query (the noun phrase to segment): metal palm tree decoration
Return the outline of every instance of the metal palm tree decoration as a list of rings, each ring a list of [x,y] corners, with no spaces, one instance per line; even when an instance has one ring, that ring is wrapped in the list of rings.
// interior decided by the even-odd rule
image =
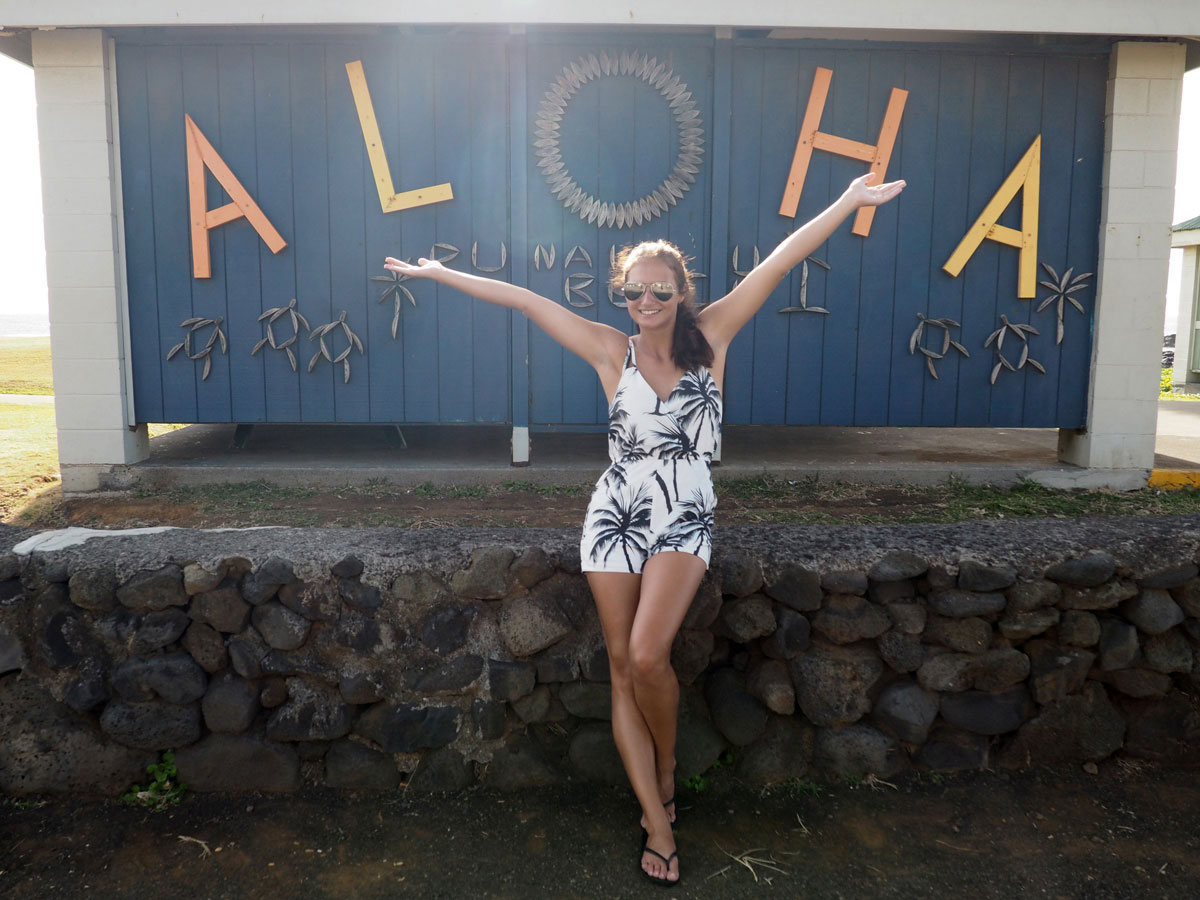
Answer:
[[[202,380],[206,380],[211,371],[211,352],[215,344],[219,341],[222,354],[227,354],[227,340],[221,328],[223,317],[210,318],[194,317],[183,321],[180,327],[189,329],[183,341],[171,348],[166,357],[169,362],[180,350],[184,350],[190,360],[204,360]],[[214,328],[203,348],[194,353],[192,349],[192,337],[199,331],[210,326]]]
[[[1037,283],[1051,290],[1051,294],[1038,305],[1035,311],[1040,313],[1053,303],[1057,303],[1057,323],[1056,344],[1061,344],[1064,332],[1064,309],[1067,302],[1071,303],[1080,314],[1085,314],[1084,306],[1072,295],[1084,290],[1090,286],[1086,282],[1094,273],[1086,272],[1072,277],[1073,267],[1066,270],[1060,278],[1054,268],[1043,262],[1042,266],[1050,276],[1050,281],[1042,280]]]
[[[1046,369],[1037,361],[1029,356],[1028,335],[1039,335],[1038,330],[1030,325],[1022,323],[1010,323],[1005,315],[1001,315],[1001,326],[989,335],[984,346],[988,347],[994,342],[997,361],[991,372],[990,383],[994,385],[1002,368],[1015,372],[1028,364],[1044,375]],[[1021,343],[1021,351],[1018,363],[1014,366],[1002,353],[1002,347],[1006,333],[1012,333]]]
[[[403,284],[410,276],[393,271],[386,275],[371,276],[371,281],[379,282],[388,284],[377,302],[383,303],[392,297],[394,306],[394,312],[391,327],[391,334],[394,340],[397,334],[402,303],[401,295],[407,298],[411,305],[415,308],[417,304],[415,298],[409,289]],[[404,263],[409,263],[410,259],[405,259]]]

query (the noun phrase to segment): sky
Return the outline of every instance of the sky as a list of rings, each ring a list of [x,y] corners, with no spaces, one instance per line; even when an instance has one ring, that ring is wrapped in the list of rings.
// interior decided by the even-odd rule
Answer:
[[[0,120],[6,127],[0,142],[0,168],[5,180],[5,209],[0,218],[0,315],[47,312],[47,303],[34,92],[32,69],[0,54]],[[1200,69],[1185,75],[1173,223],[1200,216],[1200,167],[1194,164],[1200,157]],[[1168,281],[1164,333],[1175,333],[1180,285],[1182,250],[1173,250]]]

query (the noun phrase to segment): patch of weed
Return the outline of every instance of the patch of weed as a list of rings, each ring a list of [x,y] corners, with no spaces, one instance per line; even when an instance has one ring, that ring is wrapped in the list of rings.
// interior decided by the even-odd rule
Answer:
[[[179,803],[187,787],[179,782],[174,751],[163,751],[159,762],[148,765],[146,771],[152,779],[144,787],[135,783],[121,798],[123,802],[161,812],[170,805]]]

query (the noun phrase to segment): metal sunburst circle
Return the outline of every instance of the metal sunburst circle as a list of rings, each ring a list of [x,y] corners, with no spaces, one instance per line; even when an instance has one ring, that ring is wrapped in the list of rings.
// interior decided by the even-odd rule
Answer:
[[[698,110],[687,87],[664,61],[636,52],[613,53],[587,54],[565,66],[540,103],[535,125],[534,147],[538,166],[552,191],[568,209],[590,224],[622,228],[640,225],[661,214],[680,200],[695,181],[703,154],[703,131]],[[581,86],[602,76],[609,77],[619,75],[633,76],[656,89],[668,103],[676,124],[679,138],[679,152],[670,174],[650,193],[634,201],[616,202],[602,201],[583,190],[569,173],[559,148],[560,126],[568,103]]]

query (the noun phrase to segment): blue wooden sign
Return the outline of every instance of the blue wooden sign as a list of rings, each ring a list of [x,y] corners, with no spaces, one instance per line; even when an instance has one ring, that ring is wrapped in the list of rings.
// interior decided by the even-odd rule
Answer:
[[[595,373],[522,319],[428,282],[396,281],[381,270],[383,257],[437,256],[450,266],[524,284],[588,317],[630,328],[621,299],[607,291],[613,250],[645,238],[669,238],[694,259],[702,302],[719,296],[795,227],[819,211],[870,164],[868,149],[887,147],[886,173],[910,185],[898,202],[879,208],[864,235],[845,226],[782,284],[730,349],[725,388],[728,423],[1076,427],[1085,420],[1096,270],[1107,58],[1102,52],[870,45],[638,33],[634,35],[452,33],[365,40],[191,42],[157,34],[119,41],[117,60],[125,234],[136,415],[139,421],[202,422],[510,423],[538,428],[596,428],[607,418]],[[796,167],[798,145],[807,155],[794,218],[779,212]],[[824,137],[805,149],[806,114]],[[206,247],[211,270],[200,272],[197,247]]]

